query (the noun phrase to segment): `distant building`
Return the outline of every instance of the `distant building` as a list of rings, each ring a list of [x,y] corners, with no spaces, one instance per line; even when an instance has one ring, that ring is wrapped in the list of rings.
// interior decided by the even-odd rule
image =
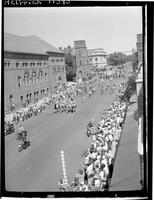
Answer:
[[[105,50],[101,48],[98,48],[94,49],[88,50],[88,54],[90,62],[90,66],[91,65],[93,69],[99,68],[101,69],[105,68],[106,64],[107,66],[106,62],[108,61],[106,61],[107,55],[105,51],[103,51]]]
[[[21,107],[26,104],[28,104],[42,98],[46,95],[53,92],[55,90],[62,84],[66,84],[66,73],[65,68],[64,53],[36,36],[18,36],[13,34],[5,33],[4,36],[4,92],[5,108],[5,112],[9,112],[13,104],[17,108]]]
[[[87,77],[87,76],[90,72],[91,71],[89,62],[88,51],[86,46],[86,42],[84,40],[80,40],[78,41],[74,41],[74,45],[76,60],[77,69],[76,78],[78,80],[82,80],[82,79]]]

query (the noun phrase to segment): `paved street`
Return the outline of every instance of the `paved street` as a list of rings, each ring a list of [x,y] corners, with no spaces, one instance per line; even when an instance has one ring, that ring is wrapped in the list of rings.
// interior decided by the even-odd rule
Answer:
[[[121,138],[116,157],[113,174],[110,186],[110,191],[121,191],[126,190],[124,191],[131,190],[139,190],[141,189],[140,180],[140,173],[139,156],[137,152],[137,147],[138,141],[137,143],[138,137],[138,131],[137,133],[138,126],[137,122],[133,118],[133,114],[136,109],[136,103],[134,104],[129,106],[124,128],[122,134]]]
[[[81,99],[78,99],[78,103],[77,112],[72,114],[62,113],[54,114],[52,108],[47,109],[37,117],[31,118],[24,122],[24,126],[27,131],[28,129],[28,137],[31,142],[31,146],[26,150],[19,153],[17,147],[16,134],[14,133],[5,137],[5,147],[6,189],[10,191],[57,191],[57,184],[60,178],[62,178],[62,170],[60,156],[60,151],[63,150],[65,155],[66,168],[67,176],[69,181],[73,180],[76,173],[81,166],[82,157],[84,153],[90,145],[90,140],[85,133],[87,124],[91,118],[96,118],[94,119],[99,120],[102,112],[110,106],[115,97],[116,92],[111,95],[107,94],[102,96],[98,94],[94,95],[91,99],[87,98],[85,102],[81,104]]]

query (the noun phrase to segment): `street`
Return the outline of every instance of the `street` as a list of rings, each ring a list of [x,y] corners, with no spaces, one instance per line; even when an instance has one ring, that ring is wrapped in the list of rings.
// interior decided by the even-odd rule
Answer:
[[[81,167],[81,163],[83,155],[90,146],[91,142],[89,138],[85,135],[86,130],[86,126],[91,119],[93,118],[98,122],[104,110],[108,108],[114,99],[116,92],[112,95],[106,94],[104,95],[94,94],[91,99],[86,96],[86,99],[84,103],[81,102],[81,98],[76,99],[78,105],[76,113],[59,113],[55,114],[52,106],[47,109],[40,114],[36,117],[32,117],[23,123],[24,127],[28,132],[28,138],[31,142],[31,146],[25,150],[19,153],[17,148],[18,144],[16,140],[16,133],[14,133],[5,137],[5,162],[6,190],[13,191],[58,191],[58,187],[57,185],[60,178],[62,178],[62,170],[60,156],[60,151],[64,150],[66,168],[67,176],[69,182],[72,181],[75,175]]]

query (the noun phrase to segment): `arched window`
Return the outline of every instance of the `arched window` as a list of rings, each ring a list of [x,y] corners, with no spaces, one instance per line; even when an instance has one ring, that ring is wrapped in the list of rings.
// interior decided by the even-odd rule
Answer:
[[[24,82],[25,86],[31,85],[30,84],[29,71],[27,69],[24,73]]]
[[[41,71],[39,71],[39,81],[42,82],[43,78],[43,72]]]
[[[36,71],[33,71],[32,74],[32,84],[36,84],[37,80],[36,75]]]
[[[18,76],[18,87],[21,87],[21,78],[22,77]]]
[[[47,81],[48,80],[47,73],[45,73],[45,80]]]
[[[57,73],[61,72],[60,71],[60,66],[58,66],[57,69]]]
[[[9,97],[10,105],[10,110],[13,111],[13,106],[14,108],[13,101],[13,96],[12,93]]]

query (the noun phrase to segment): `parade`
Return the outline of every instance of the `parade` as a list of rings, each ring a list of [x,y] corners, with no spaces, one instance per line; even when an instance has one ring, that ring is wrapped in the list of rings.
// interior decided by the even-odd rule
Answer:
[[[119,96],[113,102],[108,110],[105,110],[99,123],[96,124],[94,119],[91,120],[87,126],[87,131],[86,133],[88,137],[90,137],[92,142],[90,147],[85,155],[84,160],[82,164],[82,169],[79,170],[78,174],[75,175],[74,181],[67,185],[64,181],[60,180],[59,185],[60,191],[104,191],[108,188],[109,180],[111,179],[113,170],[113,165],[116,149],[118,145],[127,112],[128,102],[126,101],[121,101]]]
[[[56,192],[59,196],[70,194],[77,195],[81,193],[87,194],[91,192],[104,195],[116,190],[130,191],[139,189],[143,186],[144,178],[143,173],[144,169],[143,160],[143,145],[146,134],[143,138],[143,109],[144,101],[143,97],[146,92],[143,83],[146,77],[143,77],[144,65],[142,52],[143,44],[143,35],[141,27],[143,9],[129,6],[112,8],[99,6],[89,7],[63,7],[60,13],[58,7],[53,8],[49,7],[44,8],[40,6],[39,10],[34,8],[33,9],[25,8],[24,12],[19,12],[18,8],[11,8],[5,9],[5,26],[3,51],[4,91],[4,105],[2,104],[4,130],[3,134],[4,150],[5,184],[5,190],[9,192],[29,193],[50,193]]]

